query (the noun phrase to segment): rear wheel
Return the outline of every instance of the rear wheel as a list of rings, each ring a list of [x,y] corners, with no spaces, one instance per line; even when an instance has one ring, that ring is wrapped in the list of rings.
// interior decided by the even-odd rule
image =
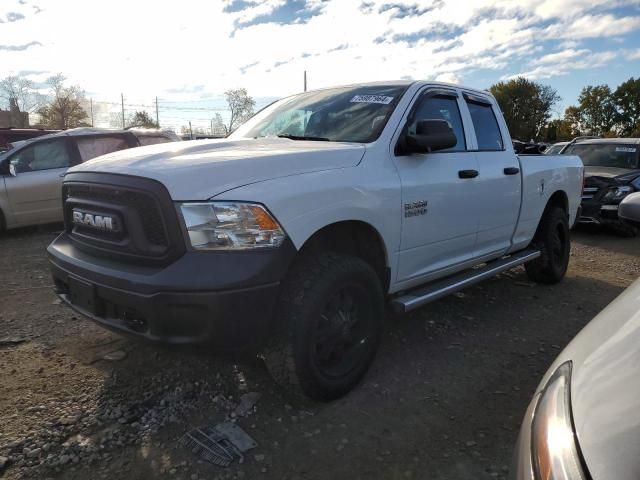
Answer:
[[[540,250],[542,256],[524,265],[530,279],[539,283],[552,284],[557,283],[562,280],[568,267],[570,252],[570,234],[567,215],[564,209],[557,207],[552,207],[545,212],[531,245],[532,248]]]
[[[310,255],[301,259],[284,282],[278,309],[279,332],[264,354],[265,362],[274,379],[292,393],[302,394],[315,400],[328,401],[344,395],[358,383],[373,361],[379,342],[384,310],[382,287],[375,271],[360,258],[332,253],[318,255]]]

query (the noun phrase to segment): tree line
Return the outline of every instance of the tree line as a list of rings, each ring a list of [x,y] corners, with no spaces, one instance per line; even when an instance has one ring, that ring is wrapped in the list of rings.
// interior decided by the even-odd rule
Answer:
[[[92,126],[92,120],[89,116],[90,102],[86,97],[84,90],[79,85],[69,85],[66,78],[62,73],[46,79],[47,93],[41,93],[31,80],[17,76],[8,76],[0,81],[0,98],[9,108],[13,105],[21,112],[38,115],[39,120],[33,125],[23,124],[11,126],[19,128],[31,126],[40,128],[63,129]],[[254,114],[255,101],[244,88],[226,90],[224,95],[228,106],[229,118],[225,120],[220,114],[216,113],[211,122],[213,128],[225,134],[229,134]],[[143,110],[130,113],[125,120],[125,128],[137,127],[150,128],[160,128],[157,123],[148,112]]]
[[[578,136],[590,135],[606,137],[640,137],[640,78],[631,78],[619,85],[613,91],[607,84],[584,86],[578,98],[578,104],[567,107],[562,117],[552,119],[554,108],[561,100],[556,90],[549,86],[521,77],[501,82],[491,85],[489,90],[497,100],[513,138],[525,141],[537,141],[552,142],[569,140]]]

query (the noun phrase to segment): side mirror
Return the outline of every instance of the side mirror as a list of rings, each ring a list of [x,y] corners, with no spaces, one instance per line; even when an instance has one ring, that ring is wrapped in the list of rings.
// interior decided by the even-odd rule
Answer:
[[[436,119],[418,120],[415,125],[415,133],[407,133],[405,140],[407,150],[411,153],[426,153],[453,147],[457,144],[457,138],[449,124],[446,120]]]
[[[636,192],[638,193],[633,193],[624,198],[620,204],[618,213],[619,217],[628,220],[635,222],[640,222],[640,192]]]
[[[11,163],[9,165],[9,173],[14,177],[18,176],[17,175],[17,172],[15,164]]]

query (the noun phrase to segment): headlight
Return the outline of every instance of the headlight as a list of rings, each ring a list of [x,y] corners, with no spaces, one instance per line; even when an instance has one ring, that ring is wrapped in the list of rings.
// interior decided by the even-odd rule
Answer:
[[[206,202],[204,203],[179,203],[180,210],[185,223],[191,246],[196,249],[213,250],[235,250],[277,247],[281,245],[287,236],[277,222],[262,205],[250,203],[230,202]]]
[[[541,394],[535,408],[532,429],[532,463],[536,480],[586,480],[587,478],[583,470],[573,426],[570,399],[571,362],[566,362],[557,369],[549,380]]]
[[[629,186],[619,186],[610,188],[603,198],[603,200],[608,201],[613,201],[620,200],[633,191],[633,188]]]

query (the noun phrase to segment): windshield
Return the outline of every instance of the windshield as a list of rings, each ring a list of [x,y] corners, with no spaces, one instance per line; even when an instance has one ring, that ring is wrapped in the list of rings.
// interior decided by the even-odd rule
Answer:
[[[566,144],[567,143],[563,144],[555,144],[551,146],[544,151],[544,153],[549,155],[554,154],[558,154]]]
[[[283,99],[266,108],[247,122],[231,135],[231,138],[255,138],[279,136],[299,140],[322,140],[327,141],[368,143],[377,139],[407,86],[391,85],[379,86],[356,86],[330,89],[306,93]]]
[[[637,145],[629,144],[616,144],[611,143],[607,144],[576,144],[569,147],[564,153],[577,155],[582,159],[584,166],[616,167],[615,168],[635,169],[639,167]]]

